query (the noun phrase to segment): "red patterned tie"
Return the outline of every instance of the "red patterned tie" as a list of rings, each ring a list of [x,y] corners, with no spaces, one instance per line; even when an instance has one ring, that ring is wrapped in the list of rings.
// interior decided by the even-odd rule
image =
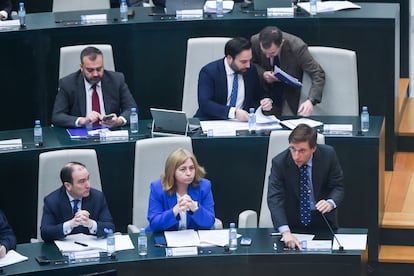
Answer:
[[[97,111],[95,112],[101,113],[100,109],[99,96],[96,89],[96,85],[95,83],[92,87],[93,91],[92,96],[92,111]]]

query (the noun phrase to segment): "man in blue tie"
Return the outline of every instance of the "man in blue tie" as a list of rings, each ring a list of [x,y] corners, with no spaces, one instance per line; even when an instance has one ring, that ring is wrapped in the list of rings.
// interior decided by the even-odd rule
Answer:
[[[63,185],[59,188],[45,197],[44,202],[43,214],[41,224],[41,236],[44,241],[50,241],[62,239],[69,234],[81,233],[99,236],[105,236],[104,228],[115,230],[111,215],[105,198],[102,192],[90,187],[89,177],[89,173],[84,164],[76,162],[70,162],[61,169],[60,175]]]
[[[344,194],[343,173],[334,149],[328,145],[317,144],[317,131],[306,124],[299,124],[291,133],[289,137],[289,148],[282,152],[272,159],[272,167],[269,182],[267,200],[273,223],[275,229],[282,233],[285,247],[302,249],[297,238],[292,234],[291,230],[297,232],[308,231],[328,230],[329,228],[323,216],[325,216],[329,224],[334,228],[338,227],[336,208],[341,204]]]
[[[256,108],[260,105],[264,111],[268,111],[272,109],[272,99],[264,97],[264,91],[260,84],[256,67],[251,63],[252,55],[251,45],[250,41],[244,38],[233,38],[226,43],[224,51],[225,57],[210,63],[204,66],[199,73],[198,86],[198,100],[199,108],[194,117],[209,119],[236,119],[242,121],[248,121],[248,111],[251,107]]]

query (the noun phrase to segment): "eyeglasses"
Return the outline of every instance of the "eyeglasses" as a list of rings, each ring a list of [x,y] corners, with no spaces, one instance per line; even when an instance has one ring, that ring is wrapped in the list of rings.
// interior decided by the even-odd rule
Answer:
[[[303,155],[301,154],[305,154],[308,150],[309,149],[295,149],[295,148],[291,146],[290,148],[289,146],[289,148],[291,152],[291,153],[295,153],[298,152],[296,153]]]

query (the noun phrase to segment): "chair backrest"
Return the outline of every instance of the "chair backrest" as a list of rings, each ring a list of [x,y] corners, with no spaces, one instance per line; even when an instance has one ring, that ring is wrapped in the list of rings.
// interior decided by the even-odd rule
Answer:
[[[64,165],[72,161],[83,163],[87,168],[90,175],[90,181],[91,187],[100,190],[102,190],[101,180],[97,157],[95,150],[91,149],[69,149],[65,150],[60,150],[41,153],[39,156],[39,165],[38,188],[38,200],[37,223],[37,239],[41,241],[40,231],[41,217],[42,219],[44,197],[61,186],[60,173],[61,170]]]
[[[52,12],[61,12],[70,11],[87,10],[108,9],[110,8],[110,0],[69,0],[71,1],[65,0],[53,0]]]
[[[314,107],[313,115],[339,115],[358,116],[359,112],[358,87],[357,60],[355,52],[350,50],[328,47],[311,46],[309,50],[314,59],[321,65],[325,72],[325,85],[323,91],[322,102]],[[311,84],[311,80],[308,74],[304,73],[303,80],[303,84],[301,92],[301,102],[305,101],[308,95]]]
[[[183,136],[184,137],[162,137],[139,140],[136,142],[135,155],[134,180],[133,197],[133,216],[132,223],[139,228],[148,226],[147,215],[150,183],[159,178],[164,171],[165,163],[168,156],[175,150],[179,148],[183,148],[193,152],[192,147],[191,138]]]
[[[115,71],[115,68],[113,55],[112,46],[108,44],[95,44],[91,45],[78,45],[61,47],[60,50],[59,76],[59,79],[68,75],[80,69],[80,54],[83,49],[89,46],[95,47],[102,51],[103,55],[104,67],[107,70]],[[89,1],[81,0],[87,2]]]
[[[262,200],[259,218],[259,228],[273,228],[273,224],[267,202],[268,185],[269,177],[271,170],[272,164],[272,160],[275,156],[289,147],[288,138],[292,130],[278,130],[276,131],[272,131],[269,140],[269,144],[267,158],[266,169],[263,190]],[[324,144],[325,140],[324,136],[318,133],[317,144]]]
[[[186,64],[185,71],[182,106],[182,110],[186,113],[188,117],[193,117],[198,108],[198,99],[197,95],[198,85],[198,76],[202,67],[210,62],[223,57],[224,59],[224,47],[226,43],[231,38],[223,37],[203,37],[199,38],[192,38],[188,39],[187,46]]]

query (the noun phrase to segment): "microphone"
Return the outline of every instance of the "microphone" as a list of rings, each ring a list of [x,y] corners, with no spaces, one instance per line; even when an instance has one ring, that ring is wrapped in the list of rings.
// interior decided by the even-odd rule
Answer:
[[[324,213],[321,213],[322,216],[330,231],[337,243],[338,243],[339,247],[339,252],[344,252],[344,248],[339,241],[336,236],[335,233],[332,228]]]

